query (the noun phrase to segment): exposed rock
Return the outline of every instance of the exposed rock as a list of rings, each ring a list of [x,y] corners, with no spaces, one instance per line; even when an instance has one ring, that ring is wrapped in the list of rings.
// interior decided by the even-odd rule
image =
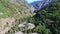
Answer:
[[[12,28],[14,24],[19,22],[19,19],[22,23],[23,20],[26,21],[24,20],[34,15],[34,11],[33,13],[34,9],[34,8],[29,5],[27,5],[29,4],[24,2],[26,1],[22,2],[21,0],[0,0],[0,34],[6,34],[4,33],[9,32],[7,31],[11,29],[11,26]]]
[[[31,33],[34,34],[39,34],[37,33]]]
[[[16,34],[25,34],[23,32],[19,31],[19,32],[14,33]]]
[[[49,25],[53,24],[55,22],[53,20],[47,19],[46,18],[46,23]]]
[[[12,28],[14,21],[15,23],[15,19],[13,18],[4,18],[0,19],[0,34],[6,34],[4,33],[8,32],[9,29],[11,29],[11,26]]]
[[[35,28],[35,25],[31,23],[26,24],[28,25],[28,29],[32,29]]]

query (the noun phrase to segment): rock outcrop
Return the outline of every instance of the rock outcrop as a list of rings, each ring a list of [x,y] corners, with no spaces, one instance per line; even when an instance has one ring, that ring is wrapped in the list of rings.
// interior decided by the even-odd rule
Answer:
[[[33,13],[34,9],[34,8],[30,6],[26,3],[21,1],[22,0],[0,0],[0,34],[4,34],[10,30],[12,26],[13,27],[16,23],[20,23],[24,21],[30,17],[34,15],[34,11]]]

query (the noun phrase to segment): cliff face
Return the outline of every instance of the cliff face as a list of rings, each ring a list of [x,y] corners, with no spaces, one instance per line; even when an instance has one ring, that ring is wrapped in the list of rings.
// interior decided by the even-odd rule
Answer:
[[[24,21],[35,14],[34,13],[33,10],[34,12],[34,8],[30,6],[26,3],[21,1],[22,0],[0,0],[0,34],[6,34],[4,33],[9,32],[7,31],[11,29],[11,27],[13,27],[16,23],[20,23]]]

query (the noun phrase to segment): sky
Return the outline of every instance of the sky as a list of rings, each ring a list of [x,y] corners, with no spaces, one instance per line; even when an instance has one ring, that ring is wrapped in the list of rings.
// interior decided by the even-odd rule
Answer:
[[[39,0],[25,0],[29,3],[31,3],[35,1],[41,1]]]

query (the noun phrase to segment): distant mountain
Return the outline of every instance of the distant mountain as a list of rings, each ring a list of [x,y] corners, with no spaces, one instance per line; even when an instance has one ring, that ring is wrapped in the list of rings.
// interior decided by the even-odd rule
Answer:
[[[42,0],[44,1],[39,0],[41,1],[36,1],[32,3],[29,3],[37,10],[39,10],[44,7],[52,1],[53,0]]]

